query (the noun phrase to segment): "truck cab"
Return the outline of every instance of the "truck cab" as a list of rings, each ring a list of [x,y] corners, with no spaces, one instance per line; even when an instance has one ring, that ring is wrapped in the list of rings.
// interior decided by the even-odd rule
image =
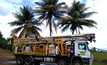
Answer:
[[[90,61],[89,61],[91,58],[91,54],[88,46],[88,42],[84,41],[75,41],[74,44],[74,56],[71,58],[75,57],[73,58],[79,58],[78,62],[80,59],[81,62],[85,64],[89,64]],[[74,61],[72,58],[72,63]]]

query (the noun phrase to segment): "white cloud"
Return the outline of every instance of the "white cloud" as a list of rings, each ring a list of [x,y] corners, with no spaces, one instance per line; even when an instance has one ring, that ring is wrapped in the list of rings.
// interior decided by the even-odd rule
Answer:
[[[5,16],[0,16],[0,23],[3,25],[0,25],[0,31],[2,32],[3,36],[3,37],[7,38],[10,37],[11,30],[15,28],[16,27],[10,27],[8,23],[13,21],[16,20],[12,14]]]
[[[12,21],[16,20],[12,14],[5,16],[0,16],[0,23],[4,24],[8,24],[10,22],[14,22]]]
[[[89,12],[90,11],[94,11],[98,13],[99,14],[96,14],[92,15],[89,19],[95,20],[98,24],[97,27],[97,29],[91,29],[85,28],[84,31],[81,32],[92,32],[96,34],[96,41],[97,39],[96,43],[94,43],[90,44],[91,47],[95,47],[105,49],[107,49],[105,46],[107,46],[106,43],[107,45],[106,35],[107,37],[107,29],[106,31],[107,27],[107,21],[106,16],[107,12],[105,11],[107,11],[106,6],[107,6],[106,2],[107,2],[106,0],[100,1],[102,0],[87,0],[86,5],[86,7],[91,7],[91,9],[87,11]]]
[[[7,2],[14,3],[20,3],[24,0],[6,0]]]
[[[11,27],[7,25],[0,25],[0,31],[2,32],[3,36],[3,37],[7,38],[10,37],[11,30],[15,28],[13,27]]]
[[[0,2],[0,9],[1,7],[0,14],[0,21],[1,25],[0,26],[0,30],[5,38],[10,37],[10,31],[15,27],[10,27],[8,23],[13,21],[16,20],[14,16],[13,17],[12,12],[17,11],[20,9],[18,8],[22,5],[11,4],[13,3],[9,3],[2,1],[4,2]]]

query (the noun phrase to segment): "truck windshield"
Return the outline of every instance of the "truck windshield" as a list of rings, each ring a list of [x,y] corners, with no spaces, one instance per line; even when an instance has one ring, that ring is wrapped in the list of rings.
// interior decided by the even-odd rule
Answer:
[[[86,50],[86,45],[83,43],[79,43],[78,46],[79,49],[82,50]]]
[[[78,44],[78,48],[81,50],[86,50],[86,47],[88,51],[89,49],[89,43],[87,42],[83,43],[80,43]]]
[[[86,41],[87,48],[90,52],[89,46],[89,43],[87,42]]]

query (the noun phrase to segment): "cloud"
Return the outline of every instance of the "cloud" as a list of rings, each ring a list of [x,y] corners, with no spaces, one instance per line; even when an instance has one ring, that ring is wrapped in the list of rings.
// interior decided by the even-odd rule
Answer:
[[[96,43],[94,43],[90,44],[90,47],[95,47],[103,49],[107,49],[105,46],[107,46],[107,42],[106,38],[107,34],[107,29],[106,31],[107,27],[107,21],[106,16],[107,12],[105,11],[107,11],[106,6],[107,6],[106,2],[107,2],[106,0],[100,1],[102,0],[87,0],[86,5],[86,7],[91,7],[91,9],[86,12],[94,11],[98,13],[99,14],[95,14],[93,15],[88,19],[91,19],[97,22],[98,23],[97,28],[98,29],[91,28],[93,29],[86,28],[85,26],[85,29],[81,32],[84,33],[86,32],[91,33],[92,32],[96,34]]]
[[[5,0],[6,2],[13,3],[22,3],[23,0]]]
[[[11,14],[10,15],[4,16],[0,16],[0,23],[4,24],[8,24],[10,22],[14,22],[12,21],[16,20],[14,16]]]
[[[13,27],[8,26],[10,25],[0,25],[0,30],[2,33],[3,37],[7,38],[10,37],[11,31],[11,30],[15,28]]]
[[[5,16],[9,14],[10,12],[9,8],[5,8],[1,6],[0,7],[0,15],[1,15]]]
[[[6,16],[11,14],[11,11],[18,11],[20,6],[22,5],[18,5],[10,3],[4,2],[0,2],[0,16]]]
[[[10,31],[15,27],[10,27],[8,24],[8,23],[13,21],[16,20],[14,16],[13,17],[12,12],[17,11],[20,9],[18,8],[22,5],[18,5],[10,3],[3,1],[1,2],[0,3],[0,9],[1,7],[0,14],[0,30],[5,38],[10,37]]]

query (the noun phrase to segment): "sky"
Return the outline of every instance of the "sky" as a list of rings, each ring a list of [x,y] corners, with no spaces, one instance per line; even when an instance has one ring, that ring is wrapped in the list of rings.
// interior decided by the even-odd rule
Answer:
[[[97,22],[98,26],[97,24],[97,29],[95,28],[90,28],[84,27],[84,30],[81,30],[81,34],[86,33],[95,33],[96,35],[96,43],[90,43],[90,47],[94,47],[103,49],[107,49],[107,38],[106,40],[107,33],[107,29],[106,31],[107,27],[107,21],[106,16],[107,18],[106,14],[107,16],[107,3],[106,5],[107,0],[77,0],[75,1],[80,1],[81,3],[85,3],[86,5],[86,7],[92,7],[88,10],[87,11],[87,12],[94,11],[98,13],[96,14],[95,14],[88,18],[91,19]],[[15,28],[16,27],[12,27],[7,23],[15,21],[16,19],[12,14],[12,12],[19,11],[19,8],[23,6],[23,5],[25,6],[29,6],[33,8],[34,9],[36,5],[33,3],[38,1],[40,0],[0,0],[0,31],[2,32],[3,36],[3,37],[7,38],[10,37],[11,30]],[[56,36],[59,35],[57,36],[64,35],[70,35],[73,33],[69,30],[65,31],[67,32],[61,33],[61,30],[59,29],[58,28],[57,35],[54,31],[52,35],[52,36]],[[41,36],[49,36],[49,28],[46,28],[44,24],[42,27],[41,25],[41,28],[43,32],[41,34],[40,32]],[[71,3],[74,1],[72,0],[59,0],[59,2],[67,2],[65,3],[69,6],[71,6]]]

